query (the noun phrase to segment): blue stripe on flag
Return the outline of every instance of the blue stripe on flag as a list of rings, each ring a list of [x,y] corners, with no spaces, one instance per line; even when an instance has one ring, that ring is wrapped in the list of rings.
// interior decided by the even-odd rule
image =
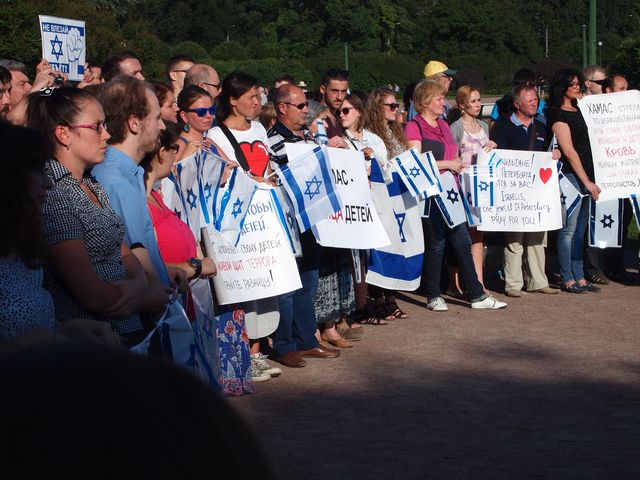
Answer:
[[[591,197],[590,201],[589,224],[589,229],[591,242],[589,243],[596,243],[594,242],[595,236],[595,229],[596,225],[595,224],[596,202]]]
[[[624,199],[618,199],[618,241],[617,239],[618,245],[622,246],[623,244],[623,219],[624,203]]]
[[[421,253],[411,257],[406,257],[402,255],[390,253],[372,249],[370,255],[368,270],[379,274],[385,277],[407,281],[415,280],[421,277],[424,254]]]
[[[201,206],[201,210],[203,214],[206,225],[210,223],[209,214],[206,203],[204,192],[202,185],[202,180],[201,176],[203,163],[207,160],[207,156],[201,151],[195,157],[195,161],[196,165],[198,189],[199,195],[199,199]]]
[[[325,187],[334,212],[340,211],[342,207],[339,202],[334,190],[332,181],[331,174],[327,165],[327,161],[323,151],[322,151],[321,147],[315,147],[313,151],[317,158],[319,163],[323,178]],[[331,191],[328,189],[331,188]]]
[[[489,167],[489,171],[490,179],[489,183],[490,185],[490,206],[493,207],[494,205],[494,191],[493,172],[493,167]]]
[[[221,231],[221,224],[226,207],[230,199],[231,193],[233,189],[238,169],[236,167],[232,172],[230,177],[228,181],[227,189],[223,195],[221,202],[220,211],[217,216],[214,222],[215,228],[219,231]]]
[[[304,227],[304,231],[308,230],[311,226],[308,216],[305,210],[305,205],[303,195],[297,182],[294,175],[291,172],[287,163],[279,166],[281,172],[289,187],[293,192],[298,209],[297,209],[302,223]]]
[[[292,252],[296,254],[296,251],[285,217],[277,197],[275,190],[271,188],[270,192],[271,198],[277,214],[284,231],[287,236]]]

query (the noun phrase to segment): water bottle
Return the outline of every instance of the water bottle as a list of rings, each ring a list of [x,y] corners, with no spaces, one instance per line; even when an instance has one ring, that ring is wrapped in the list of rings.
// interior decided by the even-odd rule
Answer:
[[[322,119],[318,118],[316,121],[317,129],[316,140],[319,145],[324,145],[328,144],[328,138]]]

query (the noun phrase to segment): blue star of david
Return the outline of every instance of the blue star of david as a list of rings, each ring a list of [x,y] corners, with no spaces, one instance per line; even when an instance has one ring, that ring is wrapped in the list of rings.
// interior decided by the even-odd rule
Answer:
[[[187,201],[191,209],[197,208],[196,207],[197,196],[193,193],[192,189],[188,189],[187,192]]]
[[[205,200],[207,200],[208,201],[211,197],[211,185],[207,183],[208,184],[205,184],[204,188],[203,188]]]
[[[566,206],[566,201],[567,197],[563,194],[561,194],[561,204],[564,206]]]
[[[487,191],[488,187],[489,189],[489,184],[485,181],[481,181],[479,185],[479,189],[482,191]]]
[[[62,51],[62,42],[63,41],[59,40],[57,33],[54,39],[50,41],[52,48],[51,54],[55,56],[57,61],[59,61],[60,56],[63,56],[64,54]],[[57,45],[57,50],[56,48]]]
[[[242,209],[243,201],[242,203],[238,197],[233,205],[233,208],[232,213],[235,219],[236,217],[242,213]]]
[[[406,213],[402,213],[398,214],[393,210],[396,221],[398,225],[400,238],[402,243],[406,242],[406,240],[403,229],[403,224],[405,220],[406,216]]]
[[[458,201],[459,201],[458,196],[458,192],[456,192],[453,188],[447,191],[447,200],[449,200],[452,204]]]
[[[319,195],[320,193],[320,186],[322,185],[322,181],[319,181],[315,175],[311,180],[305,181],[307,187],[304,193],[304,194],[309,196],[309,200],[312,200],[315,195]],[[312,186],[316,188],[312,191]]]
[[[612,215],[603,215],[603,218],[599,221],[603,224],[603,228],[609,228],[611,229],[614,222],[613,218],[612,220]]]
[[[419,167],[414,167],[409,170],[409,176],[415,178],[418,176],[420,176],[420,172],[418,168]]]

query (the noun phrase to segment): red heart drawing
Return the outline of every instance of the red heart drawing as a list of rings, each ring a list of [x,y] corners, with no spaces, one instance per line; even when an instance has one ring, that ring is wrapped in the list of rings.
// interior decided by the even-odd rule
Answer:
[[[546,184],[549,179],[551,178],[552,174],[552,169],[550,168],[540,168],[539,170],[539,174],[541,179],[544,184]]]
[[[250,144],[247,142],[240,143],[239,145],[245,156],[249,165],[252,174],[259,176],[264,176],[266,171],[267,165],[269,160],[269,156],[267,148],[259,139]]]

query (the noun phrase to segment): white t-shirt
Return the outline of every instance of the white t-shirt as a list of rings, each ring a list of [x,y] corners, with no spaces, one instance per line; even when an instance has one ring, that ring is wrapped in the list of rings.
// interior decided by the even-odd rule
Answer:
[[[239,130],[229,129],[237,141],[247,160],[252,174],[258,176],[265,177],[270,157],[270,151],[268,145],[268,139],[266,130],[260,122],[252,121],[249,129],[244,131]],[[214,141],[225,154],[232,160],[238,161],[233,147],[219,126],[217,126],[207,132],[207,137]]]

